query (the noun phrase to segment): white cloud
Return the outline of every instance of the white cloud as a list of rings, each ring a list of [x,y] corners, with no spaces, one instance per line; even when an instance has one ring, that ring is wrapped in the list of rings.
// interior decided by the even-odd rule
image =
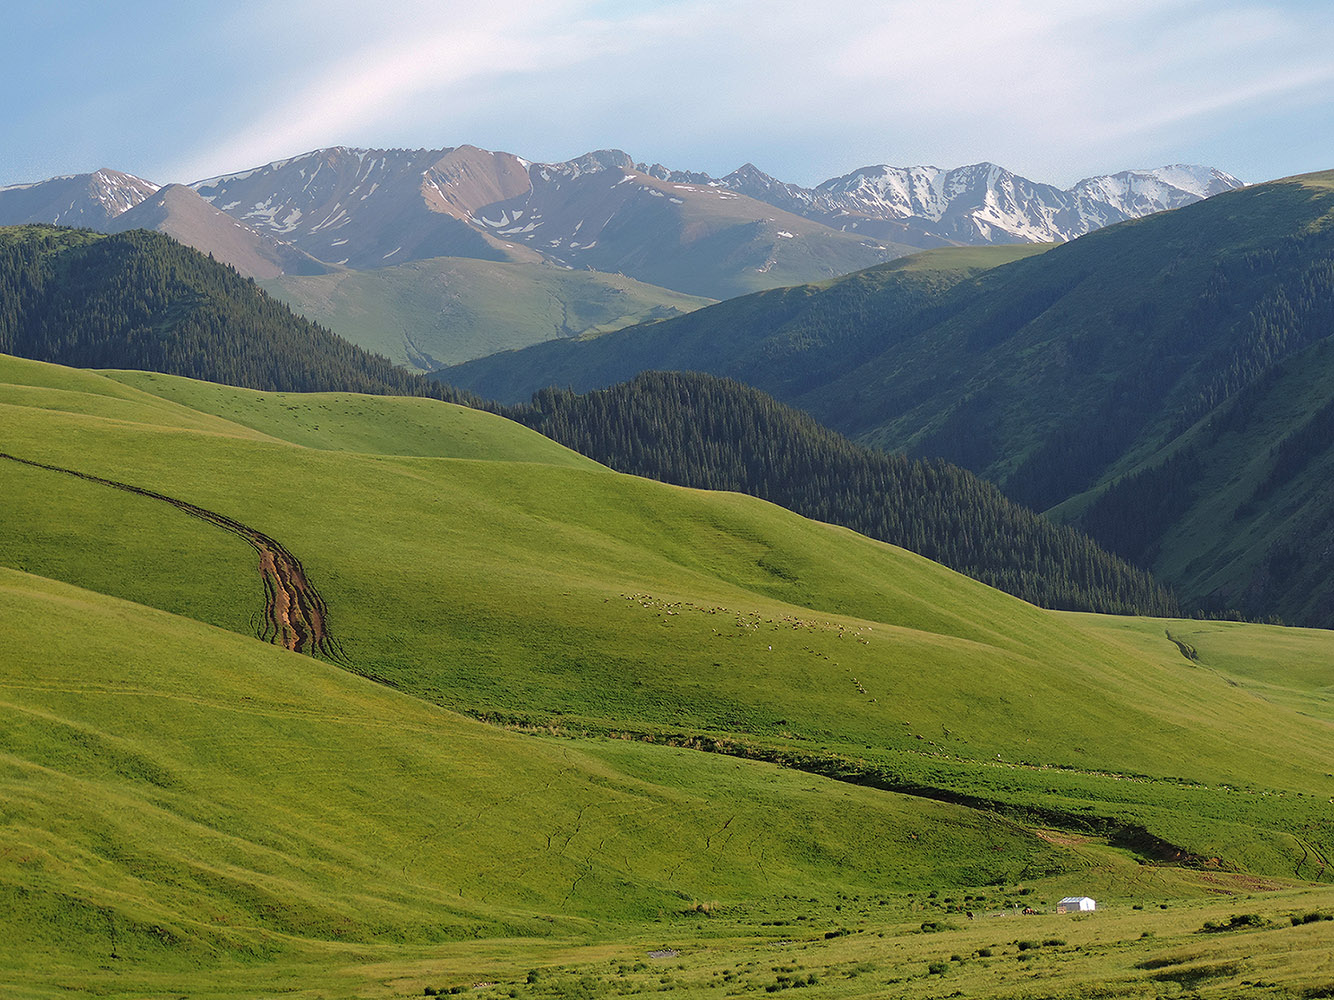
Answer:
[[[432,95],[446,101],[450,93],[481,80],[532,76],[592,61],[625,44],[616,23],[579,17],[588,4],[553,2],[535,6],[519,2],[494,2],[468,15],[444,4],[386,3],[385,17],[372,19],[368,31],[382,34],[388,23],[402,26],[394,34],[359,45],[349,44],[347,54],[333,60],[311,59],[311,82],[267,107],[252,124],[178,166],[173,172],[181,176],[249,166],[374,130],[384,120],[403,115],[413,102]],[[425,122],[432,115],[425,101],[415,115]],[[357,31],[359,20],[346,25],[348,31]]]
[[[989,157],[1047,180],[1185,156],[1180,138],[1237,132],[1262,103],[1312,98],[1334,75],[1328,55],[1334,23],[1321,5],[1209,0],[879,0],[673,0],[632,3],[591,0],[496,0],[486,6],[385,0],[372,18],[363,3],[311,3],[303,15],[316,25],[309,48],[291,47],[285,78],[303,81],[256,112],[250,125],[199,147],[173,174],[188,177],[238,168],[338,142],[478,143],[487,135],[530,157],[617,144],[644,158],[676,156],[675,166],[719,170],[772,155],[791,179],[814,182],[822,169],[845,170],[863,163],[931,160],[945,166]]]

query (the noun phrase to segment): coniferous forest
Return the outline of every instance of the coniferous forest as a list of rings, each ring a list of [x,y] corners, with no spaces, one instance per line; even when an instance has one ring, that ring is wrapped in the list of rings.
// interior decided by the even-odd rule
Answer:
[[[944,461],[910,459],[861,447],[759,391],[730,380],[702,374],[650,372],[608,389],[580,395],[552,388],[536,393],[530,405],[508,409],[506,414],[615,469],[685,486],[749,493],[812,518],[846,526],[874,538],[896,544],[1036,604],[1051,608],[1165,616],[1178,614],[1176,598],[1148,575],[1100,548],[1082,532],[1052,522],[1007,499],[996,486]]]
[[[286,391],[353,391],[381,394],[422,395],[458,402],[474,400],[449,386],[416,376],[298,316],[234,271],[159,233],[139,230],[111,236],[49,226],[30,225],[0,230],[0,352],[77,367],[145,369],[263,390]]]

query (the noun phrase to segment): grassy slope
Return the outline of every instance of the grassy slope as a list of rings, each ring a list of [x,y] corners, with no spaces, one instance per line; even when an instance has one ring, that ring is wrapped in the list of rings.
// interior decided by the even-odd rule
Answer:
[[[868,337],[848,337],[853,329],[879,310],[894,315],[916,311],[954,284],[993,267],[1046,251],[1045,245],[955,248],[921,252],[831,281],[770,290],[726,301],[675,321],[642,325],[590,340],[552,342],[452,367],[441,372],[443,380],[506,402],[526,401],[534,390],[551,384],[583,391],[626,380],[644,369],[696,370],[737,378],[781,397],[828,371],[842,370],[854,358],[873,356],[883,349],[879,328]]]
[[[823,995],[1033,996],[1116,985],[1113,996],[1154,996],[1165,970],[1233,991],[1260,972],[1295,991],[1320,984],[1334,923],[1289,927],[1288,915],[1334,907],[1334,895],[1287,892],[1256,902],[1227,898],[1230,893],[1284,888],[1282,881],[1193,881],[1170,869],[1142,869],[1128,855],[1086,839],[1048,835],[1052,844],[987,814],[862,789],[756,763],[626,741],[543,740],[484,726],[312,660],[181,618],[10,570],[0,570],[0,617],[14,653],[0,663],[0,696],[8,722],[1,738],[0,985],[15,999],[91,994],[139,997],[401,997],[436,988],[496,981],[526,997],[589,995],[649,989],[720,998],[741,987],[761,988],[797,971],[818,976]],[[1015,902],[1043,907],[1071,891],[1094,891],[1110,912],[1079,919],[1006,917]],[[1236,912],[1258,912],[1269,924],[1247,935],[1198,936],[1203,921],[1225,922]],[[1064,867],[1055,878],[1025,879],[1025,865]],[[965,892],[978,922],[949,913]],[[952,928],[934,936],[915,933],[924,919]],[[1017,938],[1047,943],[1020,961]],[[682,952],[667,963],[646,953],[665,947]],[[926,972],[938,960],[949,963],[945,980]]]
[[[1025,832],[969,810],[829,782],[759,764],[630,743],[593,753],[564,741],[547,743],[482,725],[311,660],[184,619],[36,577],[2,570],[0,596],[10,648],[0,679],[7,718],[0,774],[7,809],[0,835],[0,923],[11,946],[0,968],[44,954],[76,965],[79,951],[115,952],[132,964],[205,962],[217,950],[260,955],[285,948],[284,936],[321,942],[417,943],[513,933],[539,937],[578,930],[588,918],[631,922],[702,899],[732,902],[796,890],[826,896],[849,890],[889,890],[948,875],[959,882],[988,881],[996,866],[968,850],[977,837],[1002,844],[1018,858],[1043,859],[1059,853]],[[928,823],[934,850],[907,854],[898,844]]]
[[[486,412],[454,406],[438,406],[434,400],[415,397],[380,397],[349,393],[272,393],[197,381],[149,372],[122,371],[106,373],[111,384],[122,384],[179,404],[186,413],[208,413],[235,427],[243,427],[301,447],[391,455],[482,460],[502,454],[507,460],[600,469],[597,463],[537,435],[516,435],[512,422]]]
[[[369,271],[341,271],[319,276],[284,276],[262,282],[263,287],[299,313],[370,351],[387,356],[396,363],[430,369],[555,338],[607,332],[644,321],[688,312],[712,301],[642,283],[622,276],[532,264],[504,263],[458,258],[439,258]]]
[[[188,435],[45,411],[13,411],[5,433],[11,452],[154,488],[228,514],[279,539],[301,557],[331,606],[331,620],[356,669],[455,708],[561,729],[713,734],[750,743],[762,750],[869,762],[901,782],[943,786],[1023,805],[1054,786],[1070,811],[1111,812],[1196,851],[1281,870],[1294,848],[1287,838],[1307,820],[1183,787],[1133,786],[1083,773],[1107,771],[1241,786],[1316,791],[1328,784],[1316,760],[1329,750],[1330,726],[1267,703],[1192,667],[1165,636],[1154,648],[1132,647],[1092,625],[1073,625],[908,554],[738,495],[706,494],[612,474],[516,428],[510,431],[521,462],[338,452],[222,435]],[[122,580],[111,593],[137,585],[151,552],[131,548],[110,551],[70,582]],[[173,564],[152,571],[182,612],[212,622],[213,598],[188,607],[190,566]],[[65,485],[67,477],[27,469],[10,492],[16,517]],[[251,405],[251,423],[276,431],[253,413],[286,408],[297,428],[320,421],[326,396]],[[209,386],[134,375],[138,384],[177,384],[182,394],[217,392]],[[265,398],[228,388],[217,397],[252,402]],[[1248,823],[1272,830],[1256,848]],[[455,410],[461,421],[493,422],[490,416]],[[1068,738],[1069,719],[1083,718],[1079,740]],[[1223,822],[1201,826],[1191,817],[1201,810]],[[553,465],[533,465],[533,448],[552,456]],[[1059,768],[1049,774],[1016,763]]]
[[[4,358],[4,450],[156,487],[267,529],[304,558],[356,667],[448,705],[525,717],[560,729],[707,730],[777,750],[853,758],[1002,799],[1121,814],[1254,869],[1284,872],[1304,841],[1320,843],[1320,808],[1295,794],[1328,796],[1329,713],[1313,711],[1331,654],[1329,634],[1286,631],[1279,659],[1254,630],[1220,628],[1230,660],[1197,635],[1209,670],[1185,660],[1154,624],[1042,613],[906,554],[740,496],[699,494],[615,475],[483,413],[350,396],[277,397],[138,373],[104,377]],[[845,898],[929,886],[1005,884],[1036,877],[1046,900],[1077,889],[1122,899],[1199,892],[1189,876],[1143,868],[1117,848],[1046,844],[993,815],[848,786],[755,763],[632,742],[533,738],[486,727],[332,668],[214,628],[11,571],[0,586],[7,649],[2,696],[17,724],[5,729],[1,885],[9,896],[6,981],[38,997],[59,984],[174,996],[206,966],[215,995],[250,995],[265,976],[343,994],[356,988],[330,968],[376,960],[354,982],[423,984],[422,969],[497,969],[482,952],[422,943],[510,931],[537,936],[500,953],[563,966],[588,953],[541,944],[546,934],[588,936],[587,917],[620,925],[614,955],[663,938],[637,921],[709,899],[734,915],[719,933],[756,935],[763,914],[837,922]],[[44,573],[244,632],[217,612],[257,600],[252,555],[228,536],[209,542],[203,524],[116,490],[88,499],[96,485],[4,462],[4,543],[28,545]],[[91,557],[78,521],[98,511],[121,531]],[[1099,768],[1237,784],[1237,791],[1082,772]],[[477,451],[460,429],[484,426],[490,460],[436,456]],[[1071,772],[1014,765],[1014,760],[1075,762]],[[1277,665],[1310,663],[1290,684]],[[1088,720],[1074,744],[1067,725],[1075,714]],[[120,960],[105,966],[113,927]],[[831,971],[846,955],[825,945]]]

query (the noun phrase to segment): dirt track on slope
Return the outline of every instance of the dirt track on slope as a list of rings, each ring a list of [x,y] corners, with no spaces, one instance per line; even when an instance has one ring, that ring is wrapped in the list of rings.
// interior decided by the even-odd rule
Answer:
[[[318,591],[311,585],[299,560],[279,542],[263,533],[229,517],[160,493],[76,471],[0,453],[0,458],[36,468],[57,472],[166,503],[184,512],[230,532],[244,539],[259,555],[259,569],[266,594],[263,624],[255,631],[259,638],[297,652],[319,653],[336,662],[346,663],[346,655],[329,631],[327,606]]]

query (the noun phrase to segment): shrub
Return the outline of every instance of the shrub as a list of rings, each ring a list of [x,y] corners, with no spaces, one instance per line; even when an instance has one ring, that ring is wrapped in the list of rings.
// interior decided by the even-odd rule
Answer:
[[[1304,915],[1292,915],[1291,922],[1293,926],[1318,922],[1328,920],[1334,920],[1334,916],[1318,912],[1311,912]]]
[[[941,961],[938,961],[928,964],[928,975],[943,975],[949,970],[949,963]]]
[[[1201,933],[1211,933],[1222,932],[1246,928],[1263,926],[1267,921],[1258,914],[1238,914],[1232,916],[1226,924],[1207,920],[1200,930]]]
[[[1056,938],[1048,938],[1042,942],[1044,946],[1051,946],[1055,947],[1064,946],[1067,944],[1067,940]]]
[[[977,950],[978,957],[988,958],[993,956],[993,951],[990,947],[985,947]]]

